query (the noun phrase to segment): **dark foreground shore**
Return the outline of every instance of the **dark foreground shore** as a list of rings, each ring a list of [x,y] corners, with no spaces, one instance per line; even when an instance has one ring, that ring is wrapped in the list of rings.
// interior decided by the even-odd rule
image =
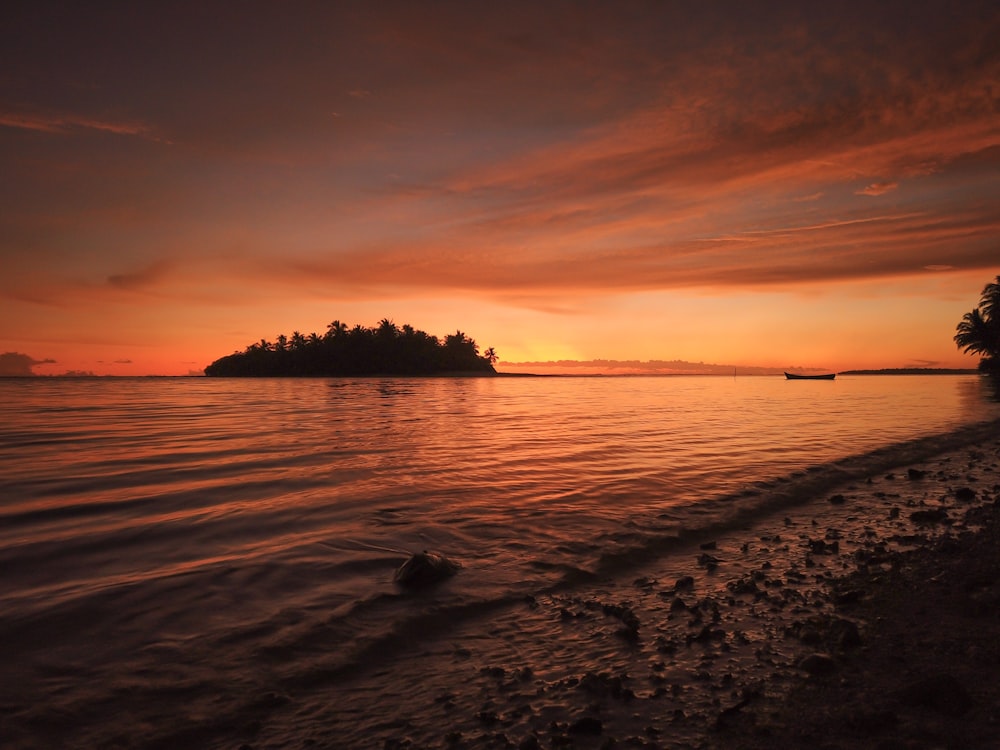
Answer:
[[[1000,748],[1000,456],[1000,440],[991,433],[983,441],[865,477],[853,477],[811,506],[789,509],[789,515],[707,539],[693,540],[689,552],[658,561],[625,580],[602,579],[566,592],[538,597],[493,618],[488,635],[457,634],[423,673],[432,699],[392,707],[392,730],[340,736],[351,746],[393,748],[664,748],[757,750],[767,748],[914,750],[918,748]],[[435,687],[433,674],[450,671],[453,680]],[[453,684],[455,674],[466,675],[462,685]]]
[[[781,699],[755,703],[748,693],[746,707],[720,714],[714,747],[743,748],[876,748],[880,750],[915,750],[919,748],[1000,748],[1000,565],[1000,493],[995,460],[970,462],[965,478],[981,486],[974,490],[968,481],[951,493],[951,502],[908,511],[924,524],[945,526],[943,535],[916,534],[904,540],[910,549],[855,556],[855,570],[829,584],[834,613],[794,626],[788,635],[811,648],[798,662],[802,682]],[[984,504],[962,510],[961,501],[973,501],[975,492]],[[978,475],[989,476],[994,481],[976,482]],[[930,481],[949,479],[947,474]]]

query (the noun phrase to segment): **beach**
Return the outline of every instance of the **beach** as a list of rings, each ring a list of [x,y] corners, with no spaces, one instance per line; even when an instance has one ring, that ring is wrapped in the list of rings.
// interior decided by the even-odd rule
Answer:
[[[433,696],[428,704],[408,712],[405,697],[378,725],[371,723],[372,747],[771,748],[991,748],[1000,742],[1000,690],[994,678],[1000,659],[1000,441],[996,437],[845,484],[792,514],[711,539],[693,540],[685,567],[651,564],[626,587],[600,582],[525,602],[495,616],[490,638],[453,638],[423,656],[430,661],[465,661],[467,680],[417,692]],[[350,746],[366,747],[364,736],[346,733]]]

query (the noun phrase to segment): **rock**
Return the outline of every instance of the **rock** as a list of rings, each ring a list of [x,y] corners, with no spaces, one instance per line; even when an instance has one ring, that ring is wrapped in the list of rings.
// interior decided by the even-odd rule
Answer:
[[[603,731],[603,721],[594,717],[582,717],[571,724],[567,731],[572,734],[600,735]]]
[[[828,649],[839,651],[854,648],[862,644],[862,639],[857,625],[852,621],[832,615],[821,614],[810,617],[803,621],[796,621],[785,630],[786,634],[794,637],[806,644],[814,646],[822,646]]]
[[[675,591],[689,590],[693,589],[695,581],[693,577],[688,575],[680,578],[676,581],[674,588]]]
[[[968,487],[962,487],[955,490],[954,495],[957,500],[964,502],[973,502],[976,498],[976,491]]]
[[[478,712],[476,716],[479,721],[485,725],[492,726],[496,724],[499,720],[499,716],[495,710],[483,710]]]
[[[918,480],[923,479],[926,475],[926,471],[910,468],[907,472],[908,479],[913,480]]]
[[[838,590],[833,593],[833,601],[835,605],[842,606],[852,604],[858,602],[863,598],[865,593],[862,589],[854,588]]]
[[[726,637],[726,631],[717,628],[713,629],[708,625],[704,625],[697,635],[688,636],[688,642],[706,642],[716,640],[723,641]]]
[[[829,543],[822,539],[817,539],[815,540],[808,540],[808,546],[811,553],[819,555],[834,554],[839,553],[839,542],[835,540]]]
[[[739,702],[721,711],[716,720],[717,726],[724,727],[727,723],[732,722],[739,716],[741,711],[751,702],[753,696],[744,696]]]
[[[820,676],[829,674],[836,670],[836,663],[831,655],[825,653],[817,652],[803,657],[798,663],[798,668],[814,676]]]
[[[607,604],[603,604],[602,609],[603,613],[617,618],[621,621],[624,627],[618,631],[618,634],[630,640],[637,640],[640,622],[638,617],[631,608],[624,604],[615,605]]]
[[[703,567],[709,570],[713,570],[719,566],[720,559],[713,556],[707,553],[702,553],[698,558],[698,564]]]
[[[863,641],[861,637],[860,632],[856,624],[849,620],[833,617],[830,621],[828,631],[828,640],[831,640],[838,648],[845,649],[855,648],[862,645]]]
[[[629,688],[625,687],[623,678],[619,676],[613,676],[607,673],[598,673],[588,672],[579,681],[580,688],[594,696],[628,700],[635,697],[633,691]]]
[[[911,512],[909,517],[914,522],[920,524],[925,524],[942,523],[948,519],[947,511],[943,508],[935,508]]]
[[[847,498],[842,494],[836,494],[828,498],[828,503],[836,505],[841,505],[845,503]]]
[[[735,594],[747,594],[754,595],[758,594],[760,590],[755,580],[750,576],[744,576],[739,579],[730,581],[726,584],[729,591]]]
[[[414,554],[397,569],[393,579],[395,583],[405,588],[422,588],[442,581],[454,575],[461,568],[460,564],[445,557],[439,553],[426,551]]]

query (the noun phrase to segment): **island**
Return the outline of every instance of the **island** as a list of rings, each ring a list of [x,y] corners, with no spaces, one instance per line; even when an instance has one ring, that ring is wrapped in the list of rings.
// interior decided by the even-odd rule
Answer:
[[[337,319],[329,324],[325,333],[304,335],[296,331],[289,337],[282,334],[273,342],[263,339],[211,363],[203,371],[209,377],[317,377],[394,375],[413,376],[444,376],[448,375],[495,376],[496,351],[490,347],[481,354],[475,341],[460,330],[441,339],[408,325],[398,326],[385,317],[374,328],[356,325],[351,329]]]

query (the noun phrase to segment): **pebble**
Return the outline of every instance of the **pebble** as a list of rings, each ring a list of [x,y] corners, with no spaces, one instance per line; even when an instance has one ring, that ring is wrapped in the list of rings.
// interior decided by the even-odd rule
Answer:
[[[832,673],[836,668],[836,663],[830,655],[825,653],[817,652],[806,655],[799,661],[797,667],[814,676],[826,675]]]

